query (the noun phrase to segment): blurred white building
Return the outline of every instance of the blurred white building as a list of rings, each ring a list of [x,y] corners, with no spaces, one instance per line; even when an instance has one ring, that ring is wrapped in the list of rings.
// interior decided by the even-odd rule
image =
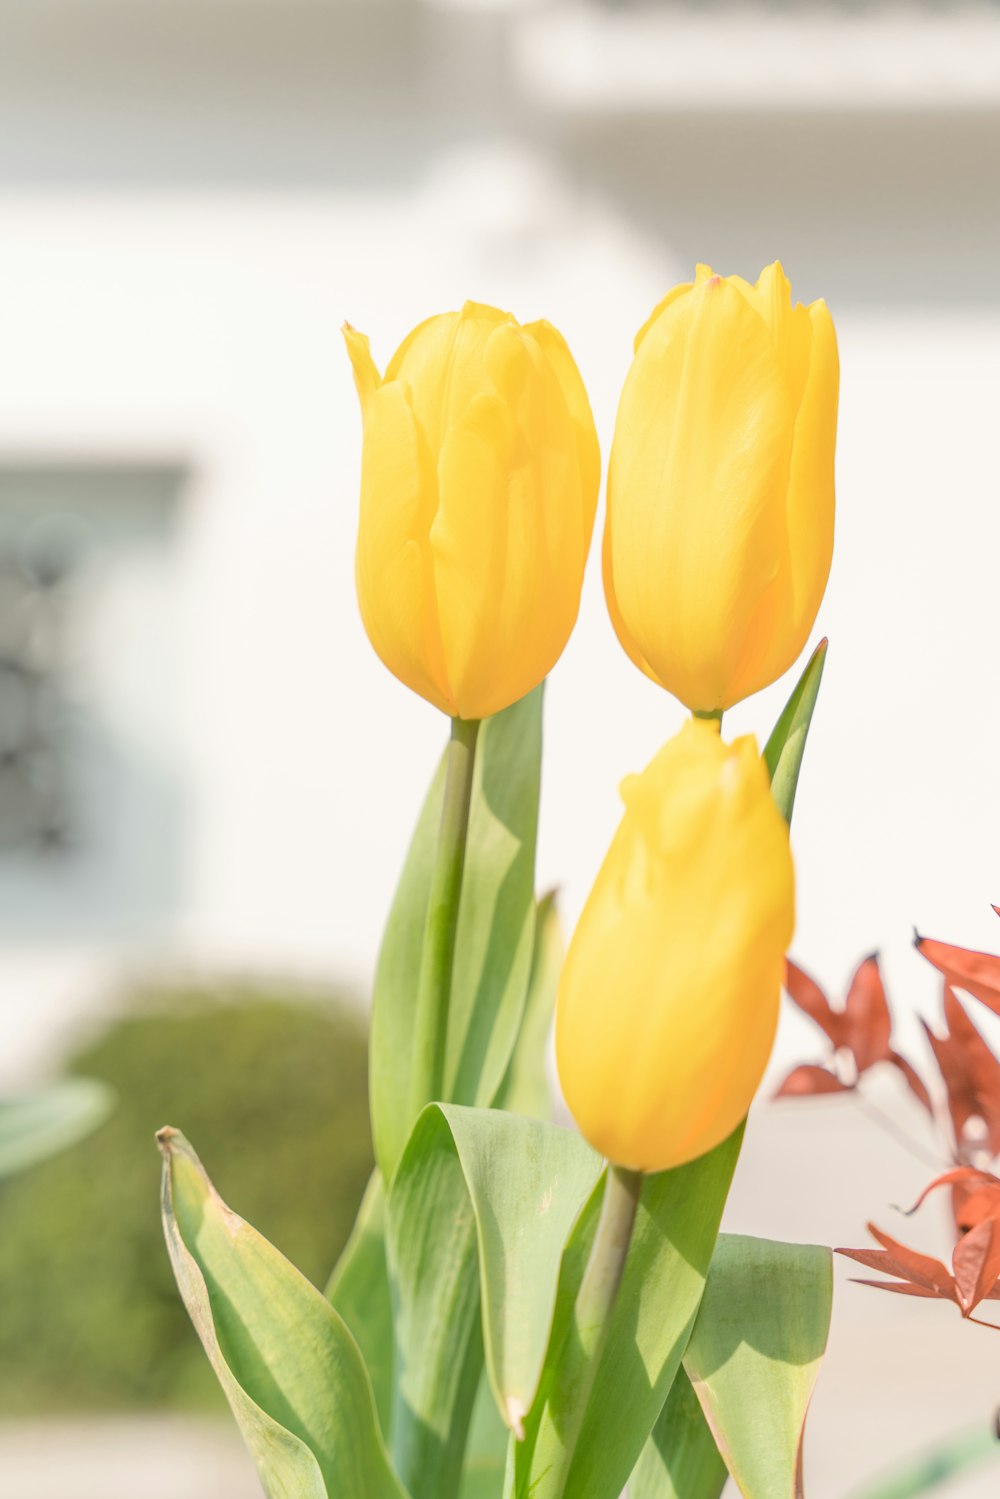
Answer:
[[[996,5],[754,5],[382,0],[0,0],[0,1082],[27,1077],[128,968],[154,962],[368,979],[393,879],[445,728],[374,660],[356,616],[352,569],[360,422],[338,328],[345,316],[369,333],[382,360],[417,319],[473,296],[556,322],[568,336],[590,388],[605,454],[634,331],[666,288],[702,260],[749,275],[780,256],[803,300],[825,295],[840,327],[843,369],[838,555],[817,631],[832,636],[830,660],[797,813],[798,956],[836,991],[861,953],[879,945],[898,996],[931,1012],[935,985],[908,948],[911,923],[974,946],[1000,942],[1000,815],[997,808],[1000,311],[1000,12]],[[576,635],[550,683],[540,881],[559,884],[572,921],[617,818],[616,784],[680,721],[680,710],[627,664],[607,623],[595,565]],[[862,1202],[843,1162],[830,1167],[828,1211],[807,1216],[806,1234],[850,1240],[882,1200]],[[960,1392],[924,1400],[939,1425],[978,1416],[986,1385],[973,1368]],[[788,682],[732,713],[733,728],[767,733]],[[911,1447],[921,1425],[903,1409],[882,1448]],[[793,1016],[780,1045],[783,1059],[816,1046]],[[896,1307],[864,1305],[861,1316],[903,1338]],[[818,1474],[817,1499],[844,1491]]]

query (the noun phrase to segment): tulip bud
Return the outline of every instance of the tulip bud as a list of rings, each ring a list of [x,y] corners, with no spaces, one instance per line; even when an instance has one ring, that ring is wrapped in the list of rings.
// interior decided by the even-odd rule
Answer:
[[[722,710],[771,683],[791,666],[808,640],[826,585],[833,553],[834,467],[839,375],[835,330],[824,301],[792,306],[790,285],[779,263],[764,269],[756,285],[698,266],[696,280],[669,293],[637,336],[634,360],[622,392],[609,468],[603,575],[609,611],[621,644],[639,668],[695,711]]]
[[[765,767],[751,736],[726,745],[711,724],[691,719],[642,772],[622,783],[625,812],[573,935],[562,974],[556,1012],[556,1056],[563,1094],[585,1138],[613,1163],[633,1170],[660,1171],[694,1159],[724,1140],[745,1116],[764,1072],[776,1031],[784,956],[794,928],[794,875],[786,825],[772,799]]]
[[[364,429],[356,579],[363,626],[382,661],[405,684],[453,717],[480,719],[504,709],[536,687],[560,657],[575,623],[594,520],[600,471],[598,443],[586,391],[562,336],[544,320],[521,327],[514,318],[488,306],[467,303],[461,312],[431,317],[406,338],[380,378],[366,338],[347,326],[344,331],[362,407]]]

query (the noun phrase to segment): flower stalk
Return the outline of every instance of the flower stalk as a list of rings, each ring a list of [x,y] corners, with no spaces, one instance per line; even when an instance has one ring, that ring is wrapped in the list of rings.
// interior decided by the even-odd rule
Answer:
[[[411,1111],[414,1118],[427,1103],[441,1098],[443,1091],[448,1012],[466,845],[479,721],[453,717],[448,748],[440,825],[431,881],[417,993],[413,1067],[411,1075]]]
[[[609,1164],[599,1221],[574,1308],[573,1319],[563,1349],[554,1387],[541,1420],[532,1463],[533,1482],[530,1490],[534,1499],[556,1499],[565,1494],[572,1462],[607,1339],[633,1233],[644,1173]]]

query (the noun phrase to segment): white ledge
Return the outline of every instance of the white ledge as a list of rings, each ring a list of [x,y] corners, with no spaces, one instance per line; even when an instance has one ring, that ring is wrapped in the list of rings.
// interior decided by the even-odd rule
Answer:
[[[554,111],[629,113],[667,111],[986,109],[1000,106],[1000,11],[988,4],[936,11],[910,6],[875,7],[860,14],[829,7],[793,12],[770,12],[766,7],[613,9],[579,0],[567,0],[520,15],[512,29],[513,62],[522,88],[538,105]]]

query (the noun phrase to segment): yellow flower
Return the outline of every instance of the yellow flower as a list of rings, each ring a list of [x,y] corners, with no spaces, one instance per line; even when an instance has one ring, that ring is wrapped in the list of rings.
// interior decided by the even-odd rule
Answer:
[[[724,1140],[745,1116],[765,1069],[776,1029],[784,955],[794,928],[794,876],[786,826],[771,797],[766,769],[750,736],[727,746],[711,724],[691,719],[642,772],[622,783],[625,812],[587,902],[568,951],[557,1002],[556,1045],[559,1075],[566,1100],[586,1140],[615,1164],[655,1172],[694,1159]]]
[[[792,305],[790,283],[777,262],[763,271],[755,287],[738,277],[721,278],[699,265],[694,283],[678,286],[660,303],[636,339],[634,361],[623,388],[609,467],[604,573],[609,612],[624,650],[644,672],[695,711],[722,710],[771,683],[791,666],[806,643],[824,593],[833,552],[834,470],[839,374],[835,329],[824,301]]]
[[[362,619],[372,644],[385,665],[408,686],[451,716],[478,720],[505,708],[539,684],[560,657],[575,623],[595,512],[601,465],[596,433],[582,379],[562,336],[544,320],[521,327],[512,316],[487,306],[467,302],[461,312],[434,316],[409,333],[380,378],[365,337],[346,325],[344,331],[362,407],[364,431],[356,579]]]

